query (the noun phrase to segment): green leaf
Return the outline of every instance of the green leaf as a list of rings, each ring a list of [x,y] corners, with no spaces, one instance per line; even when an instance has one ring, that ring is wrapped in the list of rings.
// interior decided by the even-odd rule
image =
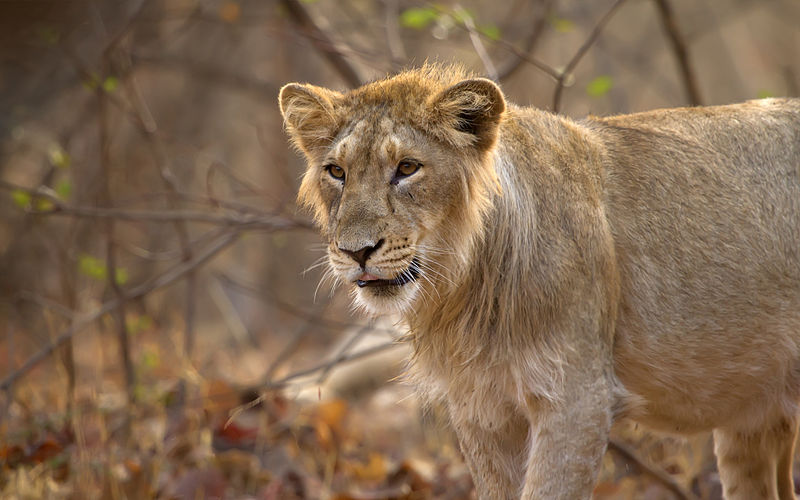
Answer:
[[[53,210],[54,206],[53,202],[47,199],[39,198],[35,200],[35,207],[37,211],[47,212]]]
[[[46,44],[51,45],[55,45],[59,42],[60,38],[60,33],[54,28],[50,26],[43,26],[38,29],[38,35]]]
[[[68,153],[63,150],[60,146],[56,145],[50,150],[49,154],[49,158],[52,165],[61,168],[68,168],[71,163],[71,159]]]
[[[79,269],[81,273],[91,278],[102,281],[107,279],[107,267],[106,262],[87,254],[82,254],[79,258]],[[114,274],[116,283],[120,285],[124,285],[128,281],[129,277],[127,270],[118,266],[115,270]]]
[[[114,76],[108,76],[103,82],[102,87],[105,92],[110,93],[117,89],[119,82],[118,78]]]
[[[152,369],[158,367],[160,363],[160,360],[158,352],[151,350],[147,350],[142,353],[141,363],[144,368],[148,369]]]
[[[450,14],[454,20],[458,23],[465,24],[465,20],[475,20],[476,16],[472,10],[461,7],[454,10]]]
[[[549,22],[556,31],[560,33],[569,33],[575,29],[575,24],[571,20],[554,16],[549,18]]]
[[[613,86],[613,79],[607,75],[602,75],[595,78],[589,82],[586,88],[587,94],[592,97],[601,97],[608,93]]]
[[[136,334],[146,330],[148,330],[152,327],[153,323],[152,319],[147,315],[141,315],[134,317],[130,317],[126,320],[126,324],[128,329],[132,334]]]
[[[419,29],[423,29],[439,18],[439,13],[434,7],[425,7],[423,8],[409,8],[402,12],[400,18],[401,25],[408,28]]]
[[[478,28],[480,32],[492,40],[499,41],[501,37],[501,33],[500,28],[493,24],[488,24],[490,25],[485,25]]]
[[[770,98],[775,97],[774,93],[768,90],[764,89],[758,91],[757,96],[758,99]]]
[[[63,179],[57,183],[55,187],[55,191],[61,199],[66,200],[70,197],[72,189],[72,183],[67,179]]]
[[[83,81],[83,85],[90,90],[96,90],[100,84],[100,80],[98,74],[93,72],[89,75],[87,79]]]
[[[118,285],[123,285],[128,282],[129,276],[127,270],[119,267],[115,269],[115,280]]]
[[[88,254],[82,254],[79,258],[79,269],[81,273],[91,278],[99,280],[105,280],[107,275],[106,272],[106,263]]]
[[[18,207],[22,209],[27,209],[30,205],[32,198],[31,194],[29,192],[22,190],[19,189],[12,191],[11,196],[13,203]]]

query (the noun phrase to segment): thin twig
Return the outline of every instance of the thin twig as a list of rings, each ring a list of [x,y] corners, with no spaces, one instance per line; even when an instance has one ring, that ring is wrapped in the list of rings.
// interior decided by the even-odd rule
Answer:
[[[74,311],[57,302],[27,290],[22,290],[15,295],[12,300],[28,301],[37,305],[44,309],[52,310],[67,320],[72,320],[75,316]]]
[[[674,493],[682,500],[697,500],[696,496],[682,487],[665,471],[655,466],[648,463],[627,445],[615,439],[611,439],[608,445],[608,449],[617,453],[640,469],[643,472],[658,480]]]
[[[482,42],[473,20],[470,14],[465,9],[460,6],[456,6],[455,11],[461,18],[468,31],[470,39],[476,52],[480,58],[490,78],[495,81],[499,81],[499,78],[497,70]]]
[[[787,65],[788,66],[783,67],[782,73],[786,84],[787,92],[786,96],[792,96],[796,97],[800,96],[800,83],[795,72],[794,71],[791,66]]]
[[[242,319],[240,314],[226,292],[218,276],[211,276],[208,288],[209,295],[222,315],[223,320],[229,331],[238,344],[237,347],[247,344],[249,348],[256,349],[259,347],[258,341],[249,330]]]
[[[372,325],[366,324],[368,325],[364,325],[351,335],[351,337],[339,348],[334,356],[334,359],[342,359],[346,357],[350,351],[365,334],[370,330]],[[327,380],[335,365],[330,365],[322,370],[315,382],[318,386],[322,384]]]
[[[197,61],[190,58],[172,54],[134,53],[130,55],[132,63],[132,74],[134,74],[141,68],[157,69],[162,71],[181,72],[217,85],[226,87],[248,94],[256,99],[275,98],[279,91],[279,87],[268,81],[262,81],[246,75],[223,70],[218,67],[203,61]]]
[[[484,33],[478,32],[479,36],[495,45],[499,46],[507,50],[523,61],[530,64],[544,73],[556,81],[562,76],[562,72],[550,65],[536,58],[526,51],[521,50],[512,43],[502,39],[494,40]],[[467,30],[466,26],[459,25],[458,26],[463,29]],[[498,75],[498,76],[502,76],[502,72]]]
[[[5,335],[6,357],[7,366],[12,367],[16,353],[16,335],[14,327],[15,323],[10,313],[6,317],[5,325],[6,337]],[[3,410],[0,414],[0,423],[5,424],[4,417],[8,417],[10,414],[9,410],[14,400],[14,389],[11,384],[5,392],[5,399],[2,404]]]
[[[533,52],[547,24],[547,19],[554,0],[544,0],[539,2],[541,6],[540,13],[535,19],[531,31],[525,39],[523,48],[521,53],[527,55]],[[525,58],[518,56],[515,50],[513,59],[508,62],[502,67],[497,70],[499,81],[503,81],[511,76],[521,67],[523,62],[525,62]]]
[[[76,319],[69,328],[64,330],[50,341],[47,345],[23,363],[21,367],[5,377],[0,384],[0,390],[6,390],[17,380],[45,359],[56,349],[99,318],[115,309],[121,301],[131,301],[142,297],[152,292],[172,284],[208,261],[237,240],[241,233],[232,230],[218,238],[202,252],[196,253],[191,261],[179,263],[156,277],[136,287],[126,290],[121,298],[115,298],[104,303],[94,311]]]
[[[385,17],[384,19],[386,40],[392,62],[395,67],[395,69],[405,61],[407,57],[400,34],[398,19],[399,10],[398,9],[398,0],[383,0]]]
[[[268,386],[271,382],[273,377],[277,371],[291,356],[295,352],[310,333],[320,324],[322,319],[331,303],[329,301],[317,311],[311,314],[304,325],[298,330],[294,334],[286,343],[268,367],[259,386]]]
[[[329,370],[337,365],[356,360],[397,346],[399,344],[395,341],[388,341],[388,342],[367,348],[349,355],[343,354],[329,361],[304,370],[299,371],[267,384],[267,389],[278,389],[284,387],[290,382],[296,379],[322,371]]]
[[[181,221],[203,223],[253,230],[313,229],[313,225],[308,221],[288,218],[283,216],[264,214],[260,215],[242,214],[217,214],[206,212],[190,210],[180,210],[168,211],[144,209],[128,209],[74,206],[67,205],[48,188],[42,187],[34,189],[17,185],[0,180],[0,188],[12,191],[23,191],[35,197],[44,199],[52,204],[53,208],[46,210],[28,210],[28,214],[42,216],[65,216],[132,221],[144,221],[166,223]]]
[[[321,371],[328,370],[337,365],[355,360],[372,355],[397,346],[397,342],[391,341],[364,349],[350,355],[341,356],[329,361],[304,370],[299,371],[286,376],[280,379],[269,383],[262,390],[262,394],[257,398],[235,408],[230,411],[226,426],[237,417],[241,413],[256,406],[265,400],[267,396],[267,391],[283,388],[290,382],[298,378],[304,377]]]
[[[141,121],[150,125],[145,130],[144,138],[150,144],[156,167],[165,189],[172,195],[166,198],[168,208],[172,211],[178,208],[175,195],[180,192],[177,182],[177,178],[171,169],[171,162],[164,142],[158,134],[158,126],[137,85],[135,75],[131,75],[126,84],[128,98],[133,104],[136,113]],[[183,355],[186,360],[190,362],[195,342],[196,296],[196,272],[189,272],[186,278],[185,288],[186,292],[184,316]],[[182,260],[186,262],[192,260],[192,253],[189,234],[186,221],[178,219],[173,222],[182,255]],[[179,387],[176,408],[181,407],[186,399],[186,384],[183,380]],[[131,60],[128,55],[126,63],[131,64]]]
[[[567,82],[569,78],[572,78],[572,73],[583,57],[593,45],[605,27],[617,11],[626,0],[616,0],[615,2],[597,24],[584,42],[568,63],[557,79],[556,88],[554,92],[552,110],[555,114],[559,111],[562,94]]]
[[[287,11],[292,20],[300,31],[335,69],[348,85],[354,88],[362,85],[364,81],[355,68],[343,55],[335,42],[316,24],[307,10],[298,0],[281,0],[281,4]]]
[[[672,8],[668,0],[655,0],[661,21],[667,35],[680,68],[682,79],[689,103],[694,106],[702,105],[702,102],[696,76],[689,59],[687,45],[680,31]]]
[[[118,305],[112,310],[117,329],[117,333],[124,376],[126,393],[128,403],[132,403],[135,398],[134,390],[135,384],[135,372],[131,356],[130,338],[126,322],[124,294],[117,279],[117,272],[114,237],[114,219],[106,219],[106,278],[109,287],[118,301]],[[110,142],[108,126],[108,113],[106,95],[98,86],[95,92],[98,103],[97,121],[98,125],[100,166],[103,184],[101,194],[102,201],[105,206],[111,206],[110,167]],[[129,436],[130,428],[130,421],[125,419],[125,434]],[[72,354],[71,339],[67,344],[70,358]]]
[[[306,309],[295,306],[280,299],[272,290],[259,288],[250,284],[243,283],[230,277],[228,274],[219,274],[215,276],[227,285],[232,287],[242,293],[247,294],[253,297],[262,298],[266,297],[270,304],[291,315],[309,321],[315,321],[330,328],[339,328],[362,327],[366,324],[358,324],[319,317],[313,313],[309,313]],[[394,329],[376,327],[373,331],[380,331],[389,334],[397,333]]]

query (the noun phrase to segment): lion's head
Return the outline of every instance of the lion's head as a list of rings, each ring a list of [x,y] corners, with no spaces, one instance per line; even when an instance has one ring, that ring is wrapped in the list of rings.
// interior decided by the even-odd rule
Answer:
[[[308,165],[298,194],[300,204],[311,209],[328,245],[329,260],[336,277],[354,288],[356,303],[373,313],[407,310],[418,299],[437,294],[450,285],[469,258],[473,243],[481,234],[482,218],[498,185],[491,154],[506,103],[499,88],[490,80],[467,77],[459,67],[428,66],[342,93],[306,84],[289,84],[280,89],[280,108],[293,143],[306,155]]]

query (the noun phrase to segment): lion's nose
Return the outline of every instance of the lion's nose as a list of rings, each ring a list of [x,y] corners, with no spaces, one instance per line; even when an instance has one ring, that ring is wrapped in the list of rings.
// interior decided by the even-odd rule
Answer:
[[[358,250],[354,251],[349,250],[339,247],[339,251],[340,250],[348,255],[352,258],[364,269],[367,260],[371,254],[381,247],[384,242],[384,239],[380,239],[374,246],[366,246]]]

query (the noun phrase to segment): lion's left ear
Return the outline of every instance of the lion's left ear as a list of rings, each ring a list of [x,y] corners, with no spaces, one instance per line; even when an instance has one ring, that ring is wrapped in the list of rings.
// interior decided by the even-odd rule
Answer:
[[[432,132],[458,147],[472,146],[482,152],[491,149],[496,140],[499,123],[506,108],[505,100],[502,91],[492,80],[477,78],[462,81],[433,96],[428,105],[428,124],[433,128]]]

